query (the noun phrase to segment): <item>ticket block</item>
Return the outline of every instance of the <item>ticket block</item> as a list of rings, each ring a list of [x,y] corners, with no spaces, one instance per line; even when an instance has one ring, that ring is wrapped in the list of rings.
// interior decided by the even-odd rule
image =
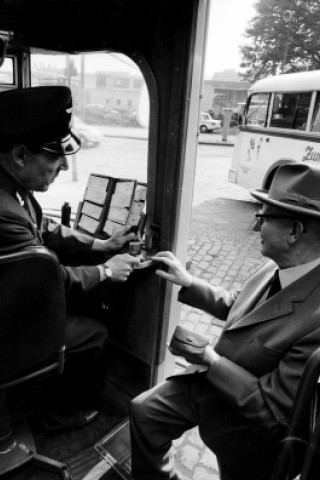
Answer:
[[[123,228],[123,225],[107,220],[103,228],[103,232],[109,235],[110,236],[114,233]]]
[[[147,190],[146,186],[141,185],[137,185],[135,189],[134,195],[133,199],[136,201],[145,201],[146,199],[146,194]]]
[[[119,194],[113,194],[111,200],[110,206],[113,207],[123,208],[130,207],[131,199],[131,195]]]
[[[140,215],[143,211],[145,204],[145,202],[143,202],[133,201],[131,206],[130,208],[130,212],[135,214],[139,214]]]
[[[96,219],[99,220],[102,211],[102,207],[85,201],[83,204],[82,211],[82,213],[86,215]]]
[[[131,226],[131,225],[135,226],[139,224],[140,218],[140,214],[136,214],[131,212],[129,212],[127,223],[127,224]]]
[[[97,190],[102,190],[106,191],[108,187],[109,183],[109,179],[107,178],[94,175],[90,175],[89,178],[87,187],[90,189]]]
[[[87,215],[82,215],[79,222],[78,226],[84,230],[88,232],[93,234],[96,233],[97,230],[99,226],[99,222],[90,217],[86,216]]]
[[[105,201],[107,193],[105,190],[95,190],[87,188],[84,198],[84,200],[90,201],[96,203],[100,205],[103,205]]]
[[[135,183],[132,181],[118,181],[116,185],[115,192],[116,194],[129,195],[130,197],[131,198],[133,194]]]
[[[108,220],[115,221],[113,222],[119,223],[123,225],[127,222],[129,212],[127,209],[117,208],[111,207],[108,214]]]

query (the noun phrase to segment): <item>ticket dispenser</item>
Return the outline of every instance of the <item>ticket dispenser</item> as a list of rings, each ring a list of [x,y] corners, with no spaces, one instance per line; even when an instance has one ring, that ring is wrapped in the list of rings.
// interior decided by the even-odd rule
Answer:
[[[106,324],[109,334],[108,357],[107,361],[108,375],[109,379],[117,384],[121,382],[132,396],[150,386],[152,382],[152,359],[156,353],[157,327],[153,322],[152,312],[147,312],[145,293],[150,282],[150,276],[155,277],[154,271],[157,267],[151,260],[152,253],[149,242],[145,243],[144,229],[146,221],[146,202],[147,184],[133,179],[118,178],[96,174],[90,174],[83,199],[79,204],[74,228],[84,233],[100,238],[109,238],[114,232],[127,226],[131,226],[134,230],[139,231],[142,240],[141,252],[137,252],[132,246],[127,246],[122,253],[127,252],[139,256],[140,262],[126,283],[103,282],[84,299],[80,299],[81,304],[77,304],[82,313],[94,314],[100,321]],[[154,308],[157,308],[158,291],[154,289]],[[106,257],[100,261],[107,261]],[[150,306],[150,297],[147,302]]]

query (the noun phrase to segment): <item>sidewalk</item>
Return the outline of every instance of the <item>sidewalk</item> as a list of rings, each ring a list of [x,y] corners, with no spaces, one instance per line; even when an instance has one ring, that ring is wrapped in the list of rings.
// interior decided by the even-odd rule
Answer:
[[[100,131],[102,135],[107,137],[130,138],[138,139],[143,140],[147,140],[148,136],[148,129],[144,128],[123,127],[94,125],[94,127]],[[209,144],[227,146],[234,146],[235,136],[236,138],[236,132],[234,128],[231,128],[226,141],[222,141],[222,129],[218,131],[210,133],[203,134],[199,133],[198,140],[198,144]]]
[[[237,200],[216,198],[196,206],[193,210],[192,221],[189,234],[188,260],[193,262],[193,274],[215,285],[221,285],[228,289],[241,288],[243,284],[250,275],[262,262],[260,251],[260,237],[252,229],[254,221],[253,216],[256,206],[253,202]],[[182,480],[219,480],[217,463],[214,454],[204,445],[199,436],[197,427],[187,432],[178,440],[174,442],[176,463],[177,468]],[[222,322],[199,310],[186,306],[182,307],[181,323],[186,327],[215,338],[220,335]]]

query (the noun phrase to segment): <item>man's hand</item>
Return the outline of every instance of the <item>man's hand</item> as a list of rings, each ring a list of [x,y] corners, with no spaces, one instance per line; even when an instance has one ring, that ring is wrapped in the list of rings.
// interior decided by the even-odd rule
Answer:
[[[112,272],[111,281],[116,282],[125,282],[134,269],[134,265],[139,265],[139,258],[134,257],[128,254],[119,254],[114,256],[110,259],[103,265],[110,268]]]
[[[219,355],[213,350],[211,346],[207,345],[205,348],[201,353],[189,353],[187,354],[185,353],[180,356],[183,356],[190,364],[201,365],[210,366],[217,362],[220,358],[220,355]]]
[[[136,239],[136,233],[130,232],[131,226],[127,226],[118,231],[112,235],[109,239],[105,240],[99,239],[95,239],[92,247],[92,251],[97,252],[109,254],[112,253],[117,252],[123,248],[127,243]]]
[[[155,261],[161,263],[161,262],[169,268],[169,273],[162,270],[156,270],[156,274],[165,279],[168,280],[177,285],[188,287],[192,284],[192,275],[188,273],[179,260],[169,251],[159,252],[151,259]]]

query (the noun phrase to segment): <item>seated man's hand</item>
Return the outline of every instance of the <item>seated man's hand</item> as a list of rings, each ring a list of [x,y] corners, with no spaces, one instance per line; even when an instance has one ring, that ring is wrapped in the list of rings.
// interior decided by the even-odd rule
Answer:
[[[219,360],[220,356],[213,350],[211,346],[208,345],[205,349],[201,350],[201,352],[197,353],[190,353],[186,354],[185,352],[180,356],[183,356],[189,363],[197,365],[201,365],[210,366],[214,363]]]
[[[156,270],[156,274],[167,280],[168,280],[177,285],[188,287],[192,284],[192,276],[183,266],[180,261],[176,258],[174,254],[168,251],[159,252],[151,258],[156,262],[162,263],[169,268],[168,272],[161,270]]]
[[[92,247],[92,251],[104,253],[108,254],[112,253],[117,252],[123,248],[127,243],[131,241],[136,240],[136,233],[130,232],[131,226],[127,226],[118,231],[112,235],[109,239],[105,240],[99,239],[95,239]]]
[[[104,265],[111,270],[112,274],[110,280],[114,282],[125,282],[134,269],[134,265],[139,265],[139,258],[132,256],[128,254],[118,254],[109,259]]]

